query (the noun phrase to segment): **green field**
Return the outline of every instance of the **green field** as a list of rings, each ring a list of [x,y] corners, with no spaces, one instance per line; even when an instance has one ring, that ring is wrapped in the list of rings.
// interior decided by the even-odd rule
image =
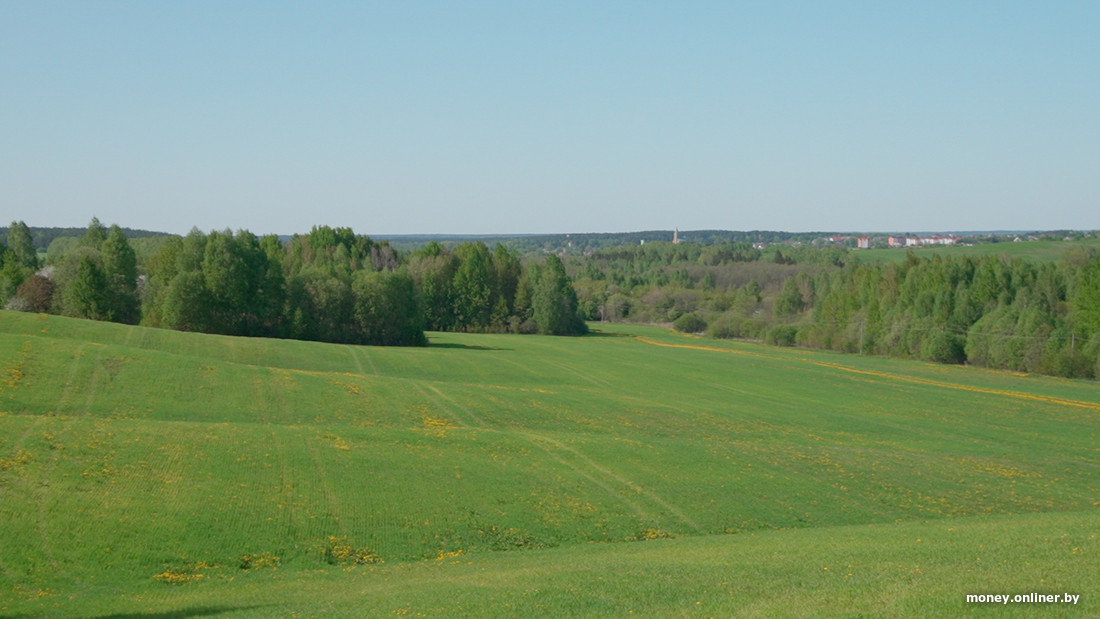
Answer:
[[[857,250],[852,253],[855,259],[862,263],[870,263],[903,262],[910,251],[919,257],[943,256],[970,257],[996,256],[1001,255],[1011,258],[1019,258],[1037,262],[1054,262],[1063,258],[1069,251],[1100,251],[1100,239],[1084,239],[1071,241],[1033,241],[986,243],[968,246],[932,246],[907,249],[900,248]]]
[[[434,333],[427,349],[396,349],[212,336],[0,311],[0,616],[67,616],[555,615],[818,616],[1098,615],[1100,603],[1091,592],[1100,563],[1100,388],[1094,383],[690,338],[657,328],[614,325],[582,338]],[[1073,605],[966,605],[965,593],[1081,593]]]

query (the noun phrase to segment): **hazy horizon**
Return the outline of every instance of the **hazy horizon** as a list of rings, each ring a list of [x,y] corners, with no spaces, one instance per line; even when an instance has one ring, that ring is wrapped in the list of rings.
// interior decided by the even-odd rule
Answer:
[[[688,235],[702,232],[759,233],[802,234],[820,234],[884,236],[891,235],[933,235],[950,234],[962,236],[975,235],[1036,234],[1056,232],[1099,232],[1095,229],[986,229],[964,230],[853,230],[827,229],[802,231],[759,229],[745,230],[710,228],[687,230],[673,228],[631,229],[604,231],[527,232],[477,233],[378,233],[351,228],[356,234],[381,239],[451,238],[456,239],[513,238],[549,236],[564,236],[631,235],[649,233],[672,234],[677,230],[685,242],[691,240]],[[194,226],[183,232],[134,227],[122,222],[109,222],[100,220],[105,227],[117,224],[122,228],[140,232],[171,234],[183,236],[195,228],[203,233],[245,230],[257,234],[255,230],[246,226],[239,228],[216,227],[205,229]],[[88,225],[39,226],[32,222],[24,221],[32,229],[41,228],[64,229],[86,229]],[[261,234],[274,234],[280,237],[290,237],[308,233],[309,229],[304,230],[267,232]],[[334,228],[347,226],[324,224],[314,224]],[[8,225],[0,225],[0,230],[8,230]]]

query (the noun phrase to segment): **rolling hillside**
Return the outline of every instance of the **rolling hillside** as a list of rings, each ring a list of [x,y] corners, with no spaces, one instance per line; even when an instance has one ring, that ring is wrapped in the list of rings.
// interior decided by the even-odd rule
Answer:
[[[921,614],[957,615],[982,608],[964,605],[964,593],[1070,592],[1087,595],[1071,614],[1100,608],[1087,594],[1098,564],[1100,387],[1093,383],[695,339],[654,328],[609,326],[583,338],[433,333],[428,349],[396,349],[212,336],[0,311],[0,596],[0,614],[79,616],[161,612],[160,616],[310,614],[522,613],[751,615]]]

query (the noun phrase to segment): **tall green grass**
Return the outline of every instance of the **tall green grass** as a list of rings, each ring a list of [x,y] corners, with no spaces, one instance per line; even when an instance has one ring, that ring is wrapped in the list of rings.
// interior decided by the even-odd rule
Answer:
[[[730,577],[759,595],[752,612],[833,615],[809,593],[826,585],[798,559],[774,565],[793,593],[773,596],[767,569],[703,562],[706,553],[756,553],[779,561],[790,542],[845,556],[830,534],[878,539],[852,551],[871,561],[879,544],[898,544],[904,558],[937,566],[940,593],[963,583],[959,552],[1011,557],[1013,545],[1043,545],[1021,532],[1034,524],[1048,542],[1064,529],[1086,557],[1038,556],[1013,583],[1043,585],[1044,570],[1065,559],[1065,587],[1073,586],[1095,561],[1096,538],[1072,537],[1097,522],[1100,390],[1092,383],[694,339],[655,328],[616,326],[583,338],[434,334],[427,349],[396,349],[208,336],[0,311],[0,612],[188,612],[216,607],[255,614],[296,612],[310,613],[332,600],[355,601],[342,587],[394,602],[393,611],[488,610],[478,599],[506,600],[515,611],[618,612],[637,586],[629,570],[602,583],[577,566],[589,560],[619,566],[641,552],[653,565],[635,577],[663,582],[636,610],[687,613],[677,574],[731,570]],[[926,580],[889,577],[850,591],[847,612],[858,613],[875,599],[892,600],[880,587],[911,587],[892,607],[904,614],[926,608],[913,600]],[[904,546],[908,529],[943,521],[974,533],[934,550]],[[469,589],[483,571],[500,581],[516,570],[535,570],[531,587],[547,593]],[[429,594],[444,564],[459,584]],[[743,608],[722,602],[710,614]]]

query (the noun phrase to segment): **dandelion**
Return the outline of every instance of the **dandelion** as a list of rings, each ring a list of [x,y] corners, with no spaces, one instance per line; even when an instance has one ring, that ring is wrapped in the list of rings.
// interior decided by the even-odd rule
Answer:
[[[348,541],[346,536],[340,537],[329,535],[327,539],[327,546],[324,552],[326,562],[333,565],[343,563],[366,564],[375,564],[384,563],[383,559],[369,549],[364,548],[356,549]]]
[[[21,449],[14,454],[13,456],[0,458],[0,471],[8,470],[27,463],[30,458],[30,452]]]
[[[164,572],[154,575],[153,579],[169,584],[183,584],[200,580],[205,576],[200,573],[189,573],[185,571],[181,571],[167,568]]]
[[[273,569],[281,566],[281,558],[270,552],[265,552],[260,554],[251,554],[243,555],[240,559],[239,566],[241,570],[272,568]]]

